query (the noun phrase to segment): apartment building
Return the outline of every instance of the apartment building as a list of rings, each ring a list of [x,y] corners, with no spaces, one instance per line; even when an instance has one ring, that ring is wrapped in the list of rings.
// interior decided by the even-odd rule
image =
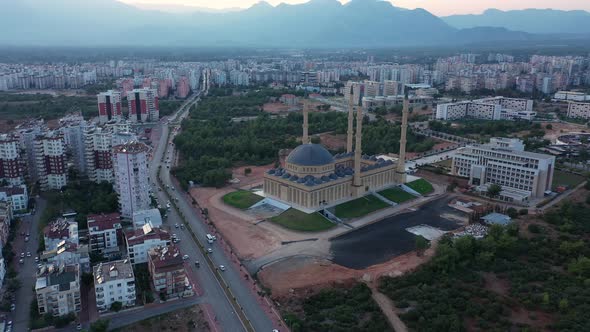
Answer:
[[[168,298],[180,296],[189,296],[193,295],[192,287],[187,276],[182,257],[178,248],[173,245],[156,247],[150,249],[148,267],[154,288],[158,292],[164,295]]]
[[[28,209],[28,196],[27,189],[25,185],[18,185],[20,186],[0,187],[0,201],[5,201],[10,202],[12,207],[12,211],[24,211]]]
[[[399,82],[390,80],[386,80],[384,81],[383,90],[383,95],[387,97],[388,96],[396,96],[402,94],[401,91]]]
[[[133,220],[133,225],[134,229],[141,229],[145,225],[149,225],[153,228],[160,228],[162,225],[162,217],[159,209],[155,208],[153,209],[143,210],[134,212],[132,220]]]
[[[110,90],[105,92],[99,93],[97,96],[99,116],[99,122],[103,124],[113,120],[118,121],[122,119],[122,110],[121,93],[114,90]]]
[[[119,260],[108,262],[100,263],[93,268],[94,286],[95,290],[97,307],[99,311],[104,311],[109,310],[112,304],[119,301],[125,307],[130,307],[135,305],[136,296],[135,283],[133,268],[129,260]]]
[[[70,242],[68,240],[64,240],[59,243],[55,249],[43,251],[40,257],[41,260],[53,265],[58,266],[64,265],[66,266],[79,264],[81,272],[91,272],[90,267],[90,260],[89,256],[88,245],[81,245]]]
[[[63,265],[58,266],[51,264],[41,266],[37,276],[35,286],[35,291],[38,307],[38,311],[41,316],[49,314],[55,317],[80,312],[81,308],[80,289],[80,273],[78,264],[65,266]]]
[[[17,138],[7,135],[0,135],[0,181],[5,181],[10,185],[20,185],[24,183],[24,173],[23,162],[21,159],[19,142]]]
[[[35,138],[35,158],[37,174],[40,184],[41,190],[59,190],[67,185],[67,175],[66,148],[63,136],[55,132],[50,132],[45,135]]]
[[[103,254],[118,251],[118,247],[122,242],[122,232],[121,217],[119,213],[112,213],[108,214],[102,214],[88,215],[87,219],[90,250],[91,252],[95,252]]]
[[[114,174],[112,156],[112,150],[114,146],[131,142],[137,140],[137,136],[131,132],[128,123],[113,123],[97,128],[93,128],[85,133],[85,153],[87,173],[90,180],[97,183],[104,182],[114,183]]]
[[[159,102],[156,90],[145,88],[140,89],[135,89],[129,92],[127,97],[129,105],[129,121],[134,122],[157,122],[159,119]]]
[[[119,195],[119,203],[122,216],[126,218],[132,218],[134,212],[149,209],[151,201],[149,195],[150,186],[149,185],[148,156],[149,148],[145,144],[137,142],[133,142],[113,147],[113,163],[115,178],[115,189]]]
[[[532,199],[543,197],[546,192],[551,190],[555,161],[554,156],[524,151],[524,143],[520,139],[492,138],[488,144],[480,145],[473,145],[458,149],[452,160],[452,174],[469,178],[469,184],[475,186],[479,192],[485,192],[490,185],[495,184],[503,187],[499,198],[509,202],[526,203]]]
[[[436,115],[436,119],[449,121],[467,118],[487,120],[531,120],[536,116],[536,112],[532,111],[533,104],[532,100],[513,98],[496,97],[467,101],[462,101],[454,103],[437,104]]]
[[[569,102],[568,105],[567,117],[572,118],[590,119],[590,102],[586,103],[582,102]]]
[[[139,229],[129,231],[125,233],[125,238],[127,247],[128,257],[132,264],[146,263],[148,260],[148,251],[152,248],[160,246],[166,246],[171,244],[171,237],[168,232],[158,228],[153,228],[148,224]]]
[[[78,225],[76,221],[70,219],[64,218],[59,218],[50,222],[48,225],[44,227],[43,232],[45,246],[45,250],[52,250],[57,249],[58,245],[63,241],[66,240],[77,245],[79,244]]]

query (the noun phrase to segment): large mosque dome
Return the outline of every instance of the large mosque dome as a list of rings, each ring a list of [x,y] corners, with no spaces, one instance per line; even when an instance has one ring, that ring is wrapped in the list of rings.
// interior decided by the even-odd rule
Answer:
[[[286,160],[287,163],[299,166],[320,166],[327,165],[335,163],[335,159],[332,155],[326,148],[319,144],[303,144],[294,149],[288,156]]]

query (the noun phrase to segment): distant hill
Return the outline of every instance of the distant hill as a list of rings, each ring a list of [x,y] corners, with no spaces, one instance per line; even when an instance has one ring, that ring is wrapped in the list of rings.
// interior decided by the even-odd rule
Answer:
[[[457,29],[423,9],[408,10],[393,6],[390,2],[374,0],[352,0],[344,5],[336,0],[312,0],[307,3],[296,5],[282,4],[274,7],[264,1],[244,10],[228,12],[196,12],[189,10],[185,13],[174,13],[141,9],[113,0],[30,0],[4,1],[0,2],[0,29],[8,33],[0,34],[0,44],[26,45],[109,46],[215,46],[308,47],[389,47],[461,44],[478,40],[525,40],[529,35],[504,29],[481,28],[464,30]]]
[[[487,27],[502,27],[511,30],[521,31],[538,34],[590,34],[590,12],[580,10],[572,11],[566,11],[547,9],[529,9],[523,10],[503,11],[495,9],[488,9],[484,13],[476,15],[457,15],[442,17],[445,22],[454,27],[460,29],[486,26]]]

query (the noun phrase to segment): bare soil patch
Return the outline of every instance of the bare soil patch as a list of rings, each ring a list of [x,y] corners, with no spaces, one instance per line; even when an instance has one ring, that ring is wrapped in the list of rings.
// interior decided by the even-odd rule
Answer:
[[[205,318],[204,310],[198,305],[192,307],[165,314],[147,319],[125,327],[120,331],[131,332],[158,332],[165,331],[188,332],[198,331],[201,332],[211,331],[210,327]]]

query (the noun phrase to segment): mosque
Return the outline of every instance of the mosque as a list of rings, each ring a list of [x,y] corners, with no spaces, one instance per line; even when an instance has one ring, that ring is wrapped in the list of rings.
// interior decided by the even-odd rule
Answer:
[[[277,200],[297,209],[308,212],[315,211],[361,197],[371,192],[381,190],[405,182],[405,158],[408,112],[408,99],[406,95],[403,106],[402,125],[399,159],[395,162],[362,154],[362,108],[354,106],[349,102],[348,113],[347,148],[346,153],[333,155],[323,146],[319,144],[311,144],[308,135],[308,117],[309,107],[306,102],[303,112],[303,133],[302,144],[293,150],[287,157],[282,167],[269,170],[264,176],[264,192],[267,197]],[[356,134],[353,127],[355,109],[356,111]],[[355,139],[355,146],[353,150],[353,134]]]

